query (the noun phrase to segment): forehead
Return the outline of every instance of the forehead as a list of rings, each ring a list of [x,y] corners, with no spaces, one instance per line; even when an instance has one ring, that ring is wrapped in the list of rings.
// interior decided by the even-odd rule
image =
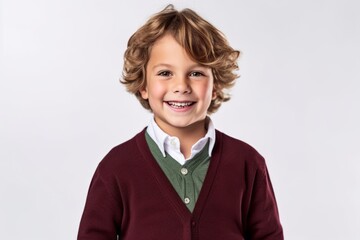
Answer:
[[[176,40],[172,35],[168,34],[167,34],[156,40],[152,47],[150,54],[150,56],[153,55],[163,56],[176,54],[179,55],[183,55],[186,57],[190,58],[186,52],[186,51]]]
[[[178,65],[185,64],[187,65],[192,64],[190,65],[198,64],[186,51],[176,40],[171,34],[167,34],[155,41],[152,47],[150,53],[148,65],[156,65],[161,64]]]

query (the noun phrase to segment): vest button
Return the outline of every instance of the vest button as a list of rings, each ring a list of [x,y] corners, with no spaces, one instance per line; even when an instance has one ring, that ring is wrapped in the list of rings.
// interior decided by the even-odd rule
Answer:
[[[181,170],[180,170],[182,175],[187,175],[188,174],[188,170],[185,168],[181,168]]]

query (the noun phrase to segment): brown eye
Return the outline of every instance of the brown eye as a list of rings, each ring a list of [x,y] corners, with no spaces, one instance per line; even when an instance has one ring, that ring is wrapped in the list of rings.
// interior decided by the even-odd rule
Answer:
[[[156,75],[166,77],[171,76],[171,72],[169,71],[162,71],[160,72]]]
[[[189,76],[194,77],[198,77],[205,76],[202,72],[194,71],[195,72],[191,72]]]

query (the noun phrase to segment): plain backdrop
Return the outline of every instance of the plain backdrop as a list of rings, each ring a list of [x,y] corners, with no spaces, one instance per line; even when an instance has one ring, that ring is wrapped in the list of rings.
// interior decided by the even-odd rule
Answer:
[[[0,239],[58,240],[75,239],[89,184],[96,166],[110,149],[131,137],[147,125],[151,116],[119,82],[122,70],[123,56],[128,37],[152,15],[173,2],[178,9],[186,7],[192,8],[224,32],[232,46],[242,52],[239,73],[241,77],[232,91],[232,100],[226,103],[212,117],[217,128],[254,146],[266,159],[276,194],[286,240],[315,240],[360,239],[360,127],[360,3],[356,0],[313,0],[291,1],[281,0],[235,1],[223,0],[219,1],[181,0],[174,1],[66,0],[57,1],[39,0],[2,0],[0,25],[1,29],[0,134]]]

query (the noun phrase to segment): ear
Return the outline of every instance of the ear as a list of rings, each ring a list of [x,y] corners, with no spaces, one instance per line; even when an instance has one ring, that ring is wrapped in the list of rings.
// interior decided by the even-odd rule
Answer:
[[[142,98],[146,100],[148,99],[148,94],[147,87],[145,87],[140,90],[139,91],[141,95]]]
[[[212,92],[212,100],[215,100],[217,96],[216,89],[214,88]]]

